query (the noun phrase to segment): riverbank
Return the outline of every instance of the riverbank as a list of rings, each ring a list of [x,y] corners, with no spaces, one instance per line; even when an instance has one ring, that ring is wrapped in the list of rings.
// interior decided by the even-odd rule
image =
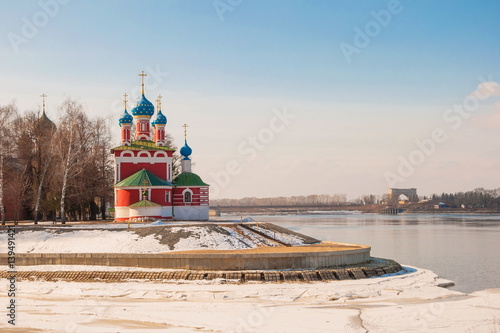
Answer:
[[[467,294],[439,287],[449,281],[440,279],[432,271],[417,268],[412,274],[357,280],[335,281],[312,283],[279,283],[227,284],[224,280],[148,283],[131,281],[124,283],[107,283],[101,282],[87,283],[71,282],[23,281],[17,282],[19,311],[15,329],[4,320],[0,322],[2,332],[158,332],[162,331],[179,332],[376,332],[494,332],[500,328],[500,289],[491,289]],[[0,284],[0,303],[7,304],[7,284]],[[0,316],[5,318],[6,309],[1,307]]]
[[[221,214],[242,215],[281,215],[304,214],[321,214],[330,213],[334,214],[353,213],[381,213],[388,205],[372,204],[374,205],[338,205],[294,206],[216,206],[210,207],[210,209]],[[442,208],[436,209],[432,203],[417,203],[415,204],[402,204],[397,206],[401,213],[412,214],[416,213],[421,214],[483,214],[487,215],[500,214],[500,209],[480,208]]]

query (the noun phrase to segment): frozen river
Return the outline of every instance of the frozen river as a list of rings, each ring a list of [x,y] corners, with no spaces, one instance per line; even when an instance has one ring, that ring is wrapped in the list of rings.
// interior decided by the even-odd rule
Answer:
[[[372,245],[372,256],[394,259],[400,263],[430,269],[443,278],[454,281],[456,285],[453,289],[464,292],[471,292],[488,288],[500,287],[500,216],[480,215],[402,214],[398,215],[360,214],[321,215],[313,214],[309,215],[263,216],[251,216],[258,221],[275,223],[322,240]]]

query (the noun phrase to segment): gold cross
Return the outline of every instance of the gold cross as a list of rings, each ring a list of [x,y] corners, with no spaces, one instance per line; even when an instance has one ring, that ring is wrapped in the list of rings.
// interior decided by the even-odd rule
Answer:
[[[161,101],[162,95],[160,95],[162,94],[158,95],[158,99],[156,100],[157,104],[157,108],[159,112],[161,109]]]
[[[47,95],[43,94],[39,97],[42,97],[43,107],[43,113],[45,113],[45,97],[47,97]]]
[[[181,127],[184,127],[184,131],[185,139],[186,141],[187,135],[187,128],[188,126],[189,125],[185,124]]]
[[[128,96],[126,93],[122,96],[124,96],[124,101],[123,99],[124,105],[125,111],[127,107],[127,100],[128,102],[127,97]]]
[[[142,95],[144,95],[144,77],[148,75],[144,73],[144,72],[143,70],[141,74],[139,74],[137,75],[142,77]]]

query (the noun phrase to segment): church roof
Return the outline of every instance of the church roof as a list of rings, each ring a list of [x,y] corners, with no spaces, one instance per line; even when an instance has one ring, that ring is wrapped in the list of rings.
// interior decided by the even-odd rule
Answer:
[[[159,110],[155,120],[154,123],[159,125],[163,125],[167,124],[167,119],[165,115],[164,116],[161,110]]]
[[[154,113],[154,107],[152,103],[142,94],[141,98],[137,101],[136,106],[131,110],[132,115],[136,117],[145,116],[151,117]]]
[[[143,187],[152,186],[172,186],[172,184],[155,175],[146,169],[141,169],[143,170],[139,171],[116,184],[115,187],[136,187],[145,186]]]
[[[47,116],[45,112],[44,110],[41,116],[38,120],[37,122],[38,126],[40,126],[42,130],[47,130],[52,131],[56,130],[56,126]]]
[[[132,142],[130,146],[123,145],[118,147],[114,148],[114,150],[159,150],[174,151],[176,150],[168,147],[158,146],[157,146],[155,142],[147,140],[137,140]]]
[[[142,200],[140,201],[129,206],[129,207],[133,208],[134,207],[151,207],[160,206],[160,205],[150,201],[146,200]]]
[[[181,155],[185,158],[182,159],[187,160],[191,159],[188,157],[192,154],[192,150],[187,143],[187,140],[185,140],[185,144],[180,150]]]
[[[189,172],[183,172],[175,178],[174,183],[175,186],[209,186],[209,185],[203,182],[201,178],[196,174]]]
[[[124,124],[132,124],[133,122],[133,117],[128,113],[126,109],[125,109],[123,114],[121,118],[119,120],[119,125],[122,126]]]

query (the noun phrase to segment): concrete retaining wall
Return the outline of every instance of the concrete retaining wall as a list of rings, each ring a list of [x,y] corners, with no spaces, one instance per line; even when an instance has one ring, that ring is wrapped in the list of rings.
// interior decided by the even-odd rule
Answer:
[[[153,254],[126,254],[104,253],[59,253],[55,254],[35,253],[16,253],[15,258],[15,265],[20,266],[43,265],[86,265],[119,266],[154,268],[163,268],[193,270],[260,270],[283,269],[316,269],[352,265],[368,262],[370,258],[370,247],[358,249],[341,251],[335,251],[292,253],[235,253],[177,254],[173,253]],[[7,265],[7,254],[0,254],[0,261],[2,265]]]
[[[104,282],[128,282],[132,280],[139,280],[159,282],[165,282],[165,280],[204,280],[225,279],[227,283],[242,283],[251,281],[270,282],[309,282],[354,279],[360,279],[396,273],[404,269],[397,262],[390,260],[377,258],[367,263],[339,268],[315,270],[277,270],[255,271],[220,271],[212,272],[181,270],[173,270],[157,272],[151,271],[147,272],[127,271],[24,271],[13,273],[5,271],[0,271],[0,278],[5,279],[13,277],[17,280],[23,280],[34,281],[38,280],[49,281]]]

